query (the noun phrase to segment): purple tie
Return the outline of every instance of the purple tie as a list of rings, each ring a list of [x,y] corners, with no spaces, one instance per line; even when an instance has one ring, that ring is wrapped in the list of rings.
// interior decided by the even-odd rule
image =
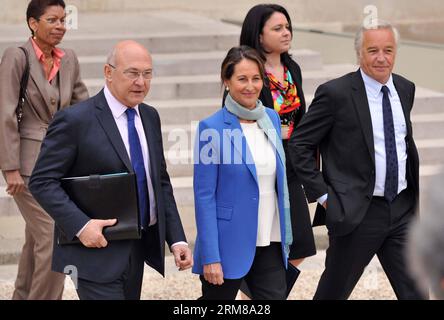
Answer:
[[[391,105],[388,94],[389,90],[387,86],[383,86],[381,90],[383,93],[383,98],[382,102],[383,110],[384,136],[385,140],[386,160],[386,175],[384,197],[391,203],[397,195],[398,191],[398,162],[395,136],[393,116],[392,112]]]

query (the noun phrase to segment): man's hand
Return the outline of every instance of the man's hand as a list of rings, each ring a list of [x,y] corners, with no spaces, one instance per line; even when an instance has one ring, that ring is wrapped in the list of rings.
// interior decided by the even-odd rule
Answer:
[[[104,236],[102,232],[104,227],[116,225],[117,219],[99,220],[94,219],[89,222],[79,236],[80,241],[85,247],[90,248],[102,248],[106,247],[108,243]]]
[[[298,267],[304,260],[304,258],[299,258],[301,259],[296,259],[288,260],[289,264],[290,262],[294,267]]]
[[[15,170],[13,171],[5,171],[6,180],[7,186],[6,191],[10,196],[14,196],[24,191],[25,189],[25,184],[23,178],[22,178],[19,170]]]
[[[174,246],[171,248],[173,254],[175,258],[175,262],[176,266],[180,269],[178,270],[181,271],[191,268],[193,264],[192,256],[191,251],[188,246],[188,245],[183,244],[179,244]]]
[[[220,285],[224,284],[222,267],[220,263],[216,263],[212,264],[204,265],[203,272],[204,270],[204,276],[205,280],[214,285]]]
[[[321,205],[323,206],[326,211],[327,209],[327,201],[326,201]]]

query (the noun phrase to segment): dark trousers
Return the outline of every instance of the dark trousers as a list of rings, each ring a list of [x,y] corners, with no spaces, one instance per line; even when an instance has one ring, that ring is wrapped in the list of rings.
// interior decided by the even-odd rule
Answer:
[[[134,240],[127,266],[121,276],[117,279],[108,283],[99,283],[82,279],[78,279],[78,284],[77,293],[80,300],[140,300],[144,267],[144,255],[142,240]],[[111,260],[109,263],[113,263]],[[97,272],[101,272],[99,269]]]
[[[206,281],[203,276],[200,276],[202,287],[202,295],[201,300],[234,300],[237,294],[243,280],[245,280],[251,292],[253,300],[286,300],[286,272],[282,257],[281,247],[281,243],[272,242],[268,247],[257,247],[255,257],[251,268],[245,277],[238,279],[224,279],[223,285],[213,285]]]
[[[353,232],[344,236],[329,236],[330,245],[326,253],[325,269],[321,277],[314,298],[316,300],[325,299],[330,300],[345,299],[349,297],[365,268],[376,254],[384,270],[398,299],[424,299],[407,270],[406,252],[407,237],[411,220],[414,216],[414,197],[413,192],[404,189],[391,204],[381,197],[374,197],[366,215],[363,220]]]

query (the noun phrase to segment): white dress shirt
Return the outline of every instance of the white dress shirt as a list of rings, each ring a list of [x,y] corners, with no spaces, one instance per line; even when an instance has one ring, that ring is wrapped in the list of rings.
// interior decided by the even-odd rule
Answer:
[[[384,196],[386,172],[386,159],[385,142],[382,104],[383,94],[381,89],[384,85],[388,87],[389,91],[389,96],[393,117],[398,164],[398,194],[403,190],[407,188],[406,172],[407,154],[407,149],[405,141],[407,130],[404,114],[399,96],[394,85],[392,75],[389,79],[386,84],[382,84],[368,76],[361,70],[362,77],[364,81],[372,121],[375,155],[375,173],[376,177],[375,182],[374,196]]]
[[[136,113],[135,120],[135,125],[141,145],[147,179],[148,190],[149,194],[149,202],[150,206],[149,210],[150,218],[150,226],[155,224],[157,221],[156,210],[156,206],[153,188],[150,176],[149,156],[149,152],[146,138],[138,108],[138,106],[135,106]],[[119,131],[121,137],[126,149],[129,159],[130,157],[127,117],[126,113],[127,107],[120,103],[110,92],[105,84],[104,93],[107,103],[110,108]],[[88,224],[89,222],[76,234],[78,238]]]
[[[145,168],[149,195],[150,209],[150,226],[151,226],[157,223],[156,209],[156,205],[152,183],[150,176],[150,167],[148,146],[145,133],[137,105],[133,108],[136,110],[135,123],[136,130],[138,134],[141,145]],[[130,151],[129,146],[127,116],[125,112],[128,108],[120,103],[110,92],[105,84],[104,93],[107,103],[110,108],[129,157],[130,159]],[[171,245],[172,248],[178,245],[187,245],[187,242],[180,241]],[[79,237],[90,221],[75,235]]]
[[[132,108],[136,111],[135,122],[135,127],[140,141],[146,174],[149,196],[149,204],[150,226],[154,225],[157,221],[155,197],[150,175],[150,165],[148,145],[139,110],[137,105]],[[105,85],[104,91],[105,97],[110,108],[129,157],[130,159],[130,150],[128,134],[128,122],[126,113],[127,107],[122,104],[114,97]]]
[[[360,70],[364,83],[368,102],[371,116],[374,142],[375,156],[375,186],[373,196],[384,196],[386,171],[386,159],[384,129],[382,104],[383,94],[381,90],[384,85],[388,87],[389,91],[389,96],[393,117],[398,164],[398,194],[403,190],[407,188],[406,172],[407,154],[407,149],[405,139],[407,133],[407,129],[404,115],[400,99],[394,85],[392,75],[389,79],[386,84],[382,84],[365,74],[362,70]],[[321,205],[328,199],[326,194],[317,199]]]

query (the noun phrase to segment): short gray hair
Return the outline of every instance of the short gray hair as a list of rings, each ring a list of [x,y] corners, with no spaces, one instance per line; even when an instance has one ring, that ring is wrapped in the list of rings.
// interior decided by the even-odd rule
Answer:
[[[114,65],[115,67],[116,54],[117,52],[116,47],[115,45],[109,53],[107,57],[106,64]]]
[[[428,186],[425,202],[425,213],[413,224],[409,239],[408,251],[410,262],[410,269],[421,287],[426,290],[429,286],[437,299],[444,299],[444,289],[441,284],[444,280],[444,199],[442,195],[444,188],[444,172],[433,177],[431,182]]]
[[[393,32],[396,46],[398,47],[398,45],[400,37],[398,30],[391,24],[387,22],[381,21],[377,21],[379,22],[375,25],[370,26],[362,25],[357,32],[355,36],[355,38],[354,45],[358,60],[359,62],[360,56],[360,52],[362,48],[363,42],[363,37],[365,32],[370,30],[387,29],[391,30]]]

